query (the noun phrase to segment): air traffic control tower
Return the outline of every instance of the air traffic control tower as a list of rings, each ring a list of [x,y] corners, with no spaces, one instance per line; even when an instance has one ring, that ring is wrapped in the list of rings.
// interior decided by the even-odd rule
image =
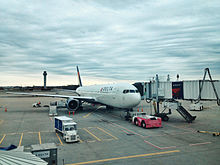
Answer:
[[[46,89],[46,80],[47,72],[45,71],[43,72],[44,80],[44,89]]]

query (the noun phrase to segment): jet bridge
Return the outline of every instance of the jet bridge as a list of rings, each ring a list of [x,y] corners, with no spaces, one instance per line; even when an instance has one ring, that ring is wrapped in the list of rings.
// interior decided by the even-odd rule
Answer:
[[[164,101],[172,103],[177,104],[176,110],[184,117],[187,122],[192,122],[197,117],[191,115],[184,107],[179,104],[176,100],[189,100],[193,102],[197,103],[201,100],[210,100],[208,101],[214,100],[218,102],[216,103],[220,106],[219,96],[220,92],[220,81],[218,80],[212,80],[212,78],[210,72],[208,68],[205,68],[205,70],[203,80],[173,81],[159,81],[158,76],[159,75],[156,75],[156,79],[155,81],[145,82],[139,82],[134,84],[134,86],[136,86],[140,92],[142,97],[142,100],[146,100],[148,102],[152,101],[152,100],[156,102],[155,109],[155,115],[158,116],[162,117],[162,119],[166,120],[170,119],[166,116],[172,113],[170,109],[168,113],[164,113],[159,111],[159,102]],[[205,80],[206,76],[207,72],[210,80]]]
[[[208,68],[206,68],[203,80],[197,80],[177,81],[160,81],[140,82],[134,84],[138,89],[139,90],[142,97],[142,100],[150,100],[155,99],[158,94],[158,99],[162,100],[171,99],[185,100],[198,101],[202,100],[207,101],[217,101],[217,103],[220,107],[219,94],[220,96],[220,80],[212,80],[212,78]],[[207,73],[208,73],[210,80],[205,80],[205,77]]]
[[[218,80],[214,80],[212,81],[208,80],[202,81],[204,80],[189,80],[185,81],[176,81],[172,82],[160,81],[159,84],[158,92],[159,98],[164,99],[169,99],[190,100],[195,101],[199,99],[199,100],[208,101],[218,101],[219,103],[219,98],[217,98],[212,86],[212,82],[214,84],[216,91],[216,92],[219,96],[220,92],[220,81]],[[141,94],[143,100],[148,99],[146,100],[151,100],[156,97],[156,83],[154,82],[140,82],[133,84],[137,87]],[[201,91],[200,88],[202,87],[202,83],[203,83],[203,87]]]

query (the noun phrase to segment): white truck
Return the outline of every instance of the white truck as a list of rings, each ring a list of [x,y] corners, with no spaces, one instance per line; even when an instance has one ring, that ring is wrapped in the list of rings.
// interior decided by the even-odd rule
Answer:
[[[56,132],[60,132],[62,134],[63,138],[64,141],[67,142],[75,142],[79,141],[79,136],[77,132],[77,123],[72,120],[74,119],[64,116],[61,116],[53,118],[55,119],[55,130]]]

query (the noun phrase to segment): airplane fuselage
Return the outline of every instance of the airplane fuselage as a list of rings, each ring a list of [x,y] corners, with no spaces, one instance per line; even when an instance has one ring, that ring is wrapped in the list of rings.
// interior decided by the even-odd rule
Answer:
[[[132,108],[136,106],[140,103],[141,99],[140,93],[138,91],[133,85],[125,83],[120,83],[122,84],[104,84],[100,85],[84,86],[77,88],[76,92],[81,96],[93,97],[96,98],[96,101],[102,104],[109,106],[120,108]]]

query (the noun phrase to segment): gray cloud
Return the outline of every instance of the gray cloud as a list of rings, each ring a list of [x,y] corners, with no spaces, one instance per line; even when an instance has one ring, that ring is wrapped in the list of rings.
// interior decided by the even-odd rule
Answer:
[[[203,73],[203,68],[210,67],[214,78],[220,79],[220,14],[220,2],[216,0],[212,1],[176,1],[172,0],[168,1],[159,0],[139,1],[128,0],[124,1],[97,0],[59,1],[55,0],[43,1],[0,1],[0,63],[1,77],[5,77],[8,75],[22,74],[27,75],[31,73],[34,75],[45,70],[57,76],[66,75],[73,75],[75,72],[75,66],[79,65],[83,76],[106,78],[113,81],[124,80],[143,81],[158,74],[162,76],[169,74],[173,77],[178,73],[186,79],[194,77],[196,79],[201,78]],[[7,85],[4,80],[0,85]]]

